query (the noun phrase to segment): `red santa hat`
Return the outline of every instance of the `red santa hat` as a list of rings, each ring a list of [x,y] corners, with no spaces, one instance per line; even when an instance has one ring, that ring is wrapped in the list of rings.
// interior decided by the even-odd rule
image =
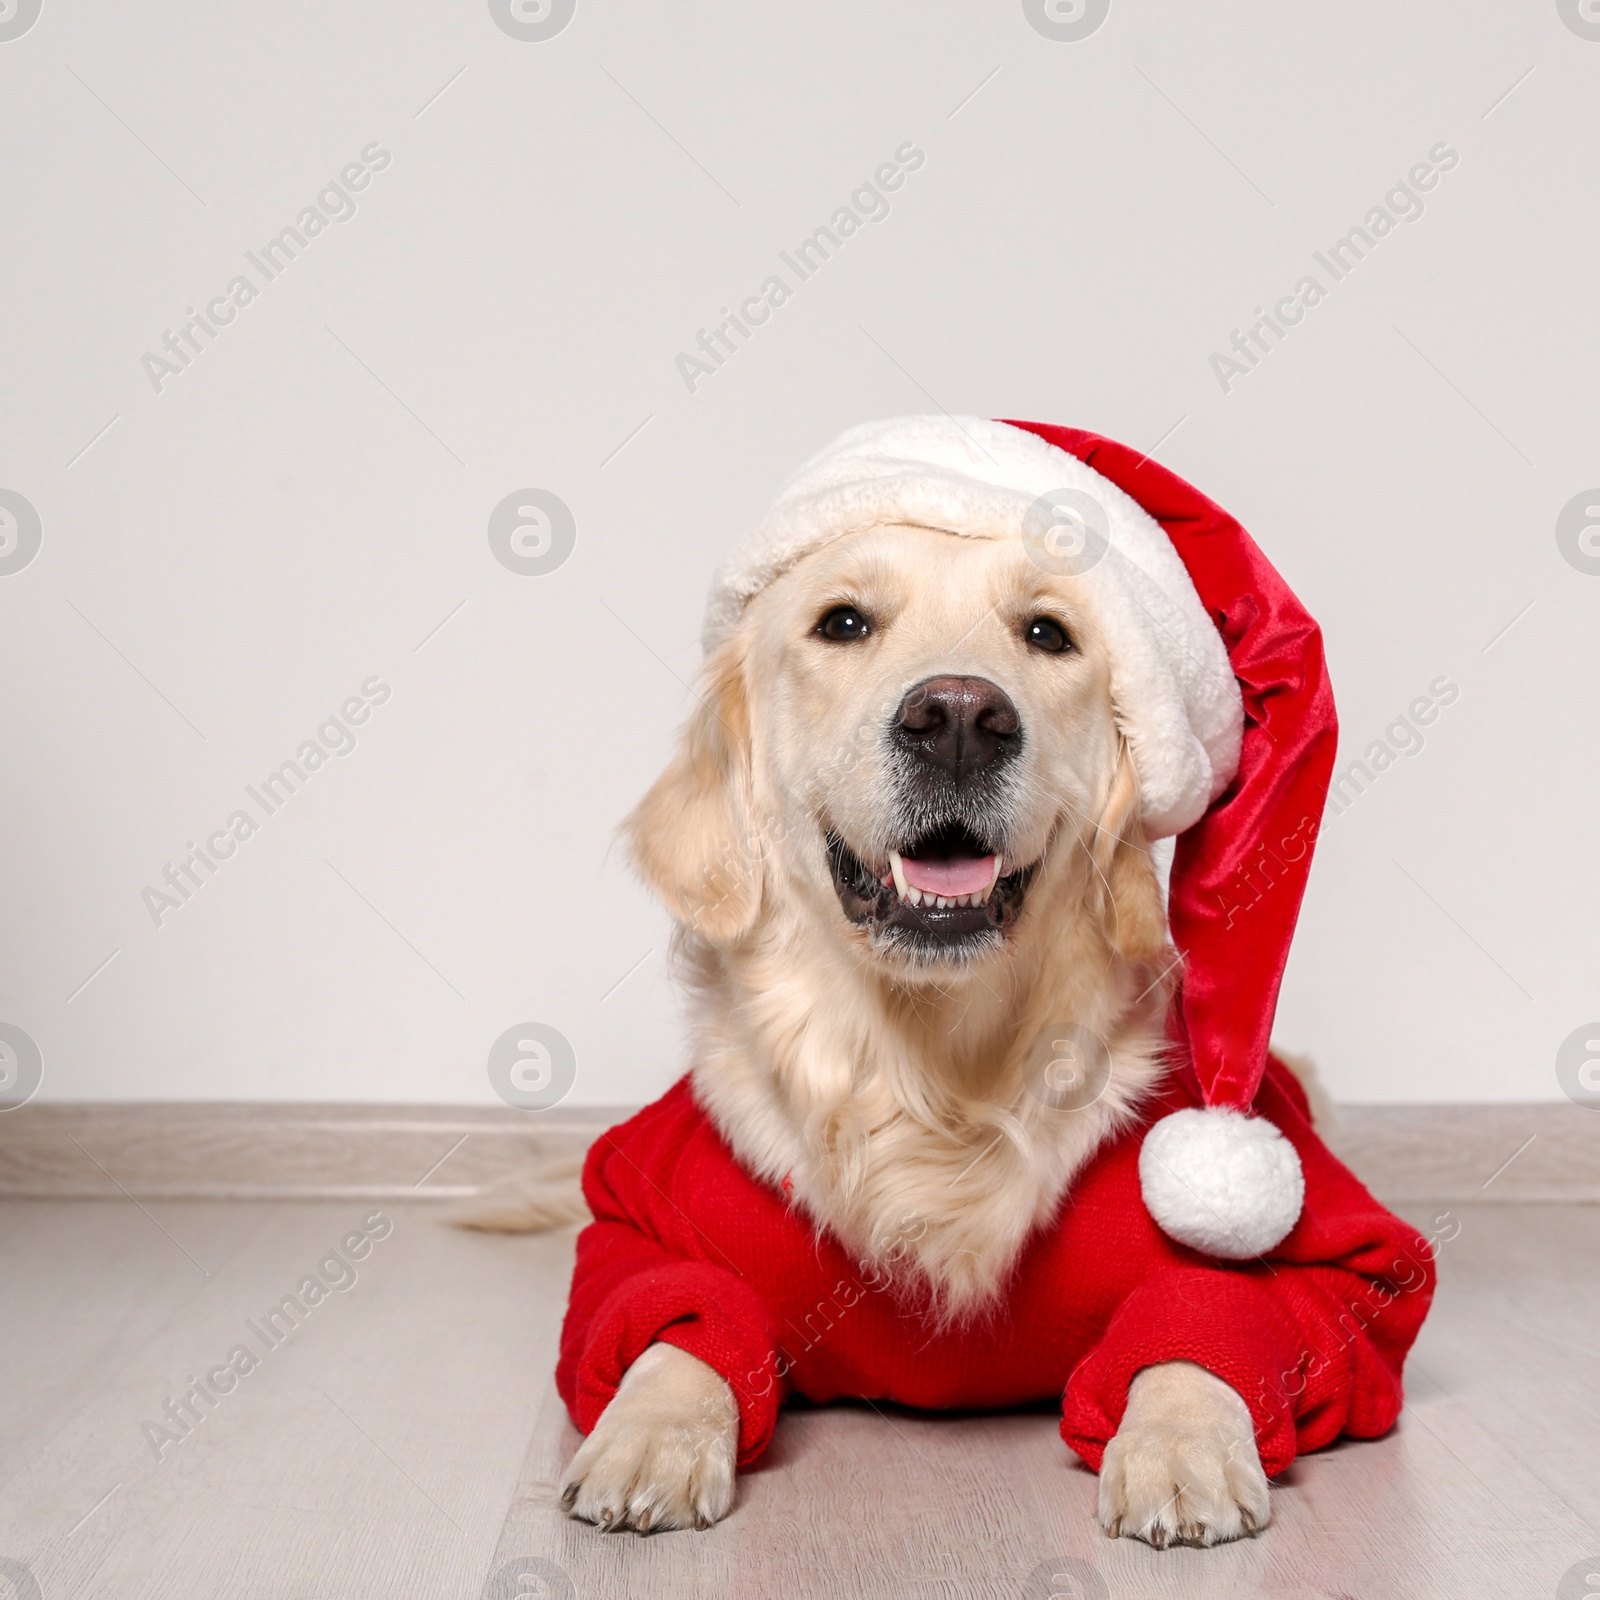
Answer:
[[[1144,1202],[1166,1234],[1211,1256],[1247,1260],[1270,1250],[1295,1227],[1305,1189],[1297,1155],[1278,1129],[1248,1113],[1265,1069],[1272,1019],[1335,757],[1336,721],[1318,628],[1242,527],[1196,489],[1132,449],[1091,433],[1035,423],[938,416],[900,419],[853,428],[805,464],[719,570],[711,592],[703,636],[708,651],[732,630],[747,600],[805,556],[845,534],[888,523],[907,523],[967,537],[1021,537],[1041,566],[1080,578],[1108,646],[1114,706],[1140,779],[1145,831],[1150,840],[1177,836],[1167,901],[1170,929],[1184,963],[1169,1029],[1192,1063],[1205,1108],[1173,1112],[1149,1129],[1139,1159]]]

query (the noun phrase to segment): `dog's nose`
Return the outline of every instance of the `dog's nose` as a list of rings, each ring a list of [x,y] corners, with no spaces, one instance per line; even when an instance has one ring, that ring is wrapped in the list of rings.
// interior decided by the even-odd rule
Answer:
[[[982,772],[1013,753],[1020,743],[1020,718],[1010,697],[997,685],[985,678],[962,676],[940,676],[924,680],[909,691],[898,708],[894,729],[895,740],[919,759],[958,782]]]

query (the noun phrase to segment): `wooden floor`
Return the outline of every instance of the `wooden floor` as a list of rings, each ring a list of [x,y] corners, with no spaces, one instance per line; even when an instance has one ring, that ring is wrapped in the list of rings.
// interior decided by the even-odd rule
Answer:
[[[550,1382],[573,1235],[511,1240],[450,1231],[433,1204],[384,1205],[394,1229],[358,1263],[359,1279],[318,1306],[159,1460],[142,1427],[238,1345],[265,1348],[251,1330],[370,1210],[370,1203],[11,1201],[1,1204],[0,1575],[41,1600],[206,1600],[581,1597],[1064,1596],[1554,1597],[1592,1592],[1569,1568],[1600,1555],[1600,1206],[1528,1204],[1453,1206],[1461,1232],[1441,1249],[1442,1292],[1409,1368],[1409,1404],[1394,1435],[1303,1459],[1274,1490],[1275,1524],[1260,1538],[1212,1552],[1165,1551],[1100,1537],[1093,1523],[1094,1478],[1070,1458],[1047,1413],[946,1420],[858,1407],[787,1413],[767,1461],[742,1479],[733,1516],[710,1532],[606,1536],[557,1512],[553,1487],[577,1440]],[[1425,1226],[1436,1208],[1402,1208]]]

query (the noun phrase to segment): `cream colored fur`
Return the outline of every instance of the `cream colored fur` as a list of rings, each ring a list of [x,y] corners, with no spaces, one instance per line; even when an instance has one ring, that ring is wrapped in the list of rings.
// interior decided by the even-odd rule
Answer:
[[[1099,1479],[1098,1516],[1107,1534],[1137,1537],[1158,1547],[1176,1544],[1207,1546],[1237,1538],[1266,1526],[1269,1521],[1268,1481],[1259,1463],[1251,1417],[1243,1400],[1229,1385],[1198,1365],[1179,1360],[1144,1369],[1132,1380],[1125,1415],[1105,1454]]]
[[[679,755],[628,825],[641,868],[682,922],[681,949],[696,998],[696,1091],[743,1163],[760,1176],[790,1183],[797,1202],[866,1260],[894,1251],[935,1290],[947,1315],[970,1313],[993,1301],[1025,1235],[1055,1208],[1073,1171],[1132,1110],[1158,1073],[1170,961],[1158,888],[1138,823],[1138,786],[1110,704],[1105,651],[1071,581],[1040,572],[1015,542],[968,541],[920,529],[878,529],[830,545],[755,597],[734,637],[709,662],[706,694]],[[897,835],[880,733],[907,688],[934,672],[974,673],[1003,684],[1034,732],[1017,785],[1008,854],[1015,865],[1041,862],[1021,927],[1002,949],[964,966],[918,966],[877,954],[841,914],[822,848],[822,826],[836,828],[860,855],[882,859]],[[1110,1047],[1114,1067],[1105,1093],[1083,1112],[1062,1112],[1030,1090],[1023,1066],[1048,1023],[1066,1020],[1094,1030]],[[867,608],[883,635],[858,646],[817,646],[809,636],[817,615],[845,597]],[[1068,620],[1077,649],[1070,661],[1029,652],[1020,629],[1041,608]]]
[[[455,1225],[487,1232],[523,1233],[552,1231],[591,1218],[581,1187],[582,1153],[545,1156],[528,1169],[511,1175],[459,1206],[449,1217]]]
[[[614,1398],[569,1465],[562,1484],[562,1505],[573,1515],[605,1528],[630,1526],[638,1531],[707,1527],[725,1515],[732,1504],[739,1416],[729,1385],[705,1363],[670,1344],[653,1343],[628,1370]]]
[[[694,999],[696,1093],[739,1158],[754,1174],[790,1186],[795,1202],[862,1259],[932,1290],[936,1319],[950,1324],[995,1310],[1026,1234],[1055,1211],[1084,1161],[1129,1117],[1162,1073],[1162,1026],[1176,966],[1141,821],[1138,781],[1116,718],[1105,643],[1077,580],[1045,574],[1014,541],[963,539],[925,529],[890,526],[848,536],[809,556],[757,595],[708,661],[701,698],[672,762],[626,825],[636,864],[679,923],[679,949]],[[842,914],[826,860],[825,829],[837,832],[863,861],[882,862],[903,831],[883,733],[907,688],[936,673],[979,675],[1003,686],[1020,711],[1026,740],[1002,809],[1006,868],[1038,864],[1019,922],[1002,943],[969,961],[926,960],[878,948]],[[715,1470],[733,1422],[709,1423],[720,1378],[679,1352],[654,1347],[635,1367],[572,1464],[566,1486],[574,1514],[623,1525],[677,1526],[727,1509]],[[1107,1529],[1165,1541],[1229,1538],[1266,1519],[1253,1443],[1206,1374],[1156,1383],[1153,1368],[1136,1383],[1113,1490],[1101,1489]],[[1082,1110],[1052,1108],[1035,1066],[1061,1022],[1093,1030],[1109,1046],[1110,1081]],[[869,638],[840,646],[816,639],[817,618],[844,602],[873,618]],[[1055,657],[1028,647],[1023,629],[1040,612],[1066,625],[1075,649]],[[1176,1493],[1163,1468],[1195,1478],[1176,1523],[1154,1495]]]

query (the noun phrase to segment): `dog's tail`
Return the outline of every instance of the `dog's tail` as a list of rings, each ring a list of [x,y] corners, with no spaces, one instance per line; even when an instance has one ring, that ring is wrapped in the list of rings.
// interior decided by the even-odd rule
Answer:
[[[585,1151],[540,1156],[531,1167],[503,1179],[454,1210],[449,1219],[455,1226],[483,1231],[507,1233],[545,1233],[590,1220],[591,1214],[581,1190],[581,1174]]]

